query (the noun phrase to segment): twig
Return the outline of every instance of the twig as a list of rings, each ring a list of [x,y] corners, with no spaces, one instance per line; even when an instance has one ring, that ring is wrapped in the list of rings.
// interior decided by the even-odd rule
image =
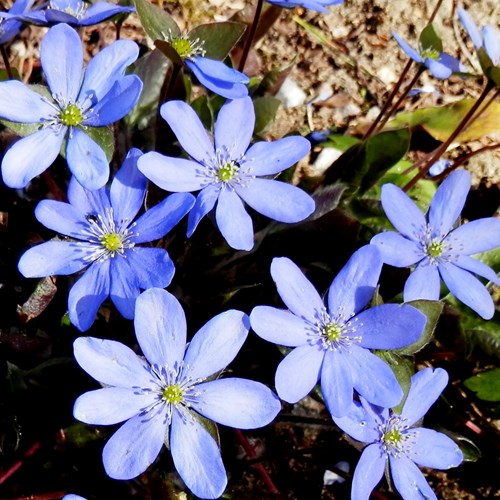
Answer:
[[[245,39],[245,43],[241,57],[239,62],[238,69],[241,72],[243,72],[249,52],[251,48],[255,35],[258,25],[263,6],[264,0],[258,0],[252,24],[248,33]]]

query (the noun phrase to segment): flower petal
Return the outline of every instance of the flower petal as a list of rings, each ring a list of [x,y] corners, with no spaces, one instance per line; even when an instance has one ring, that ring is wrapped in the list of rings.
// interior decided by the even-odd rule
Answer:
[[[418,242],[420,239],[419,234],[423,233],[426,227],[426,221],[424,215],[421,211],[402,189],[392,184],[386,184],[382,186],[381,199],[382,205],[387,217],[394,227],[404,236],[410,239]]]
[[[392,32],[392,35],[402,50],[414,61],[418,63],[422,63],[424,61],[419,53],[419,52],[412,48],[407,42],[394,32]]]
[[[35,92],[24,84],[16,80],[10,80],[8,81],[0,82],[0,116],[4,119],[22,123],[39,123],[50,117],[54,114],[54,108],[39,93]]]
[[[278,395],[283,400],[290,403],[295,403],[308,395],[317,383],[319,379],[325,354],[325,351],[317,346],[312,346],[307,344],[298,347],[293,350],[282,360],[277,369],[275,379],[275,384]]]
[[[78,128],[73,127],[68,140],[66,152],[68,166],[74,176],[83,187],[89,190],[96,190],[103,187],[109,179],[109,164],[105,153],[99,145],[84,132]]]
[[[2,174],[4,183],[9,187],[18,189],[23,188],[35,177],[44,171],[52,164],[59,154],[64,137],[66,131],[62,130],[60,132],[49,126],[40,130],[17,141],[7,150],[2,161]]]
[[[182,416],[174,409],[170,435],[170,447],[175,467],[185,484],[196,496],[206,499],[215,499],[220,497],[224,491],[227,483],[227,479],[219,448],[216,442],[202,426],[191,417]]]
[[[379,438],[379,432],[377,428],[379,422],[370,418],[371,416],[358,401],[353,401],[348,413],[342,417],[337,418],[332,416],[333,420],[344,432],[357,441],[365,443],[371,443],[377,441]]]
[[[104,215],[111,206],[108,192],[106,188],[90,191],[86,189],[73,177],[69,181],[67,196],[70,203],[81,212],[84,214]]]
[[[437,500],[436,496],[430,487],[422,473],[412,461],[403,454],[398,457],[390,456],[389,459],[391,475],[397,490],[403,498],[424,498],[427,500]]]
[[[407,302],[420,299],[439,300],[440,292],[440,278],[438,270],[436,266],[431,264],[426,261],[422,261],[410,275],[405,284],[404,291],[404,301]]]
[[[451,263],[447,262],[439,265],[439,272],[443,280],[452,294],[458,299],[472,309],[484,319],[491,319],[495,311],[495,307],[492,299],[487,289],[480,281],[467,271]]]
[[[314,287],[308,280],[296,264],[285,256],[280,258],[274,258],[271,264],[271,275],[276,284],[278,292],[281,298],[290,311],[294,314],[313,325],[317,323],[320,313],[324,308],[323,301]]]
[[[184,312],[178,300],[170,293],[158,288],[152,288],[144,292],[137,298],[134,323],[137,340],[146,358],[151,364],[166,365],[172,368],[183,359],[186,341],[186,321]]]
[[[181,158],[175,158],[162,155],[156,152],[149,152],[142,156],[138,162],[138,168],[145,176],[155,184],[166,191],[177,192],[189,192],[201,189],[211,182],[205,171],[205,167],[196,162]]]
[[[258,212],[274,220],[287,223],[294,223],[305,219],[315,210],[315,203],[312,197],[300,188],[283,182],[272,180],[255,178],[243,186],[235,186],[235,190],[240,197],[250,206]]]
[[[255,120],[255,113],[252,101],[249,97],[233,100],[228,102],[222,106],[218,114],[214,129],[215,150],[227,151],[232,159],[237,160],[244,154],[247,149],[253,135]]]
[[[458,16],[460,21],[469,35],[476,49],[479,49],[482,45],[482,37],[477,27],[472,18],[467,11],[460,7],[457,10]]]
[[[383,475],[387,459],[387,457],[381,450],[379,444],[372,444],[365,448],[356,467],[353,477],[353,481],[351,495],[351,499],[362,500],[368,500],[372,491],[379,482]]]
[[[471,272],[485,278],[490,281],[494,283],[498,286],[500,286],[500,279],[493,269],[484,263],[473,258],[465,255],[461,255],[455,260],[454,264],[463,269]]]
[[[454,224],[457,220],[464,206],[471,184],[471,175],[464,169],[452,172],[442,183],[437,190],[431,202],[428,215],[429,219],[429,224],[432,229],[432,236],[441,238],[448,234]]]
[[[82,26],[87,26],[99,23],[117,14],[134,12],[136,8],[131,7],[116,5],[106,2],[99,2],[99,1],[90,5],[90,6],[85,13],[84,17],[81,19],[79,24]]]
[[[445,79],[451,76],[453,70],[443,63],[439,61],[435,60],[431,58],[426,58],[425,65],[429,70],[432,76],[439,79]]]
[[[139,387],[145,388],[151,386],[151,374],[148,366],[145,361],[134,353],[134,351],[127,346],[117,341],[101,339],[90,337],[79,337],[74,342],[74,356],[79,365],[92,377],[99,382],[107,385],[132,389]]]
[[[157,395],[151,392],[149,393],[139,392],[135,389],[119,387],[110,387],[87,392],[77,398],[74,405],[73,414],[75,418],[85,423],[93,425],[110,425],[122,422],[138,414],[145,408],[154,403],[157,399]]]
[[[174,265],[167,251],[161,248],[135,247],[127,252],[126,256],[131,271],[135,276],[138,286],[143,290],[154,287],[163,288],[167,287],[171,283],[175,270]]]
[[[462,225],[453,230],[448,236],[445,241],[451,245],[455,250],[461,254],[470,255],[490,250],[500,246],[500,219],[489,217],[475,220]]]
[[[415,308],[409,305],[389,304],[384,304],[369,308],[356,316],[357,321],[355,325],[356,331],[354,335],[361,338],[360,345],[365,348],[374,349],[397,349],[408,345],[418,340],[422,334],[427,320],[425,315]]]
[[[129,260],[119,255],[110,259],[110,295],[111,299],[121,315],[127,319],[134,319],[135,304],[136,300],[140,293],[138,282],[135,275],[134,270],[131,266]]]
[[[109,258],[108,260],[91,264],[85,272],[70,290],[68,298],[68,309],[70,321],[81,331],[87,330],[93,323],[98,310],[103,301],[108,297],[110,287]]]
[[[305,344],[311,332],[311,325],[289,311],[267,306],[257,306],[252,311],[250,315],[250,321],[252,329],[262,338],[270,342],[283,346],[294,347]]]
[[[41,47],[41,64],[49,87],[52,93],[62,103],[75,102],[81,82],[81,78],[83,69],[83,52],[81,39],[76,31],[66,24],[60,24],[51,28],[42,40]]]
[[[228,378],[211,381],[195,386],[201,393],[191,407],[207,418],[221,424],[240,429],[253,429],[265,426],[273,420],[281,409],[280,401],[270,389],[261,383],[250,380],[235,378]]]
[[[289,136],[272,142],[260,141],[251,146],[246,152],[244,161],[241,165],[243,171],[255,176],[272,175],[279,173],[293,165],[305,156],[309,152],[311,145],[309,141],[305,138],[300,136]]]
[[[344,353],[337,351],[329,351],[326,352],[321,372],[321,389],[327,408],[334,417],[341,417],[347,414],[351,408],[353,403],[353,387],[352,372],[349,364],[349,360]]]
[[[174,193],[147,211],[137,220],[133,230],[135,236],[130,240],[136,243],[142,243],[160,239],[170,232],[191,209],[195,202],[195,197],[188,193]]]
[[[37,220],[48,228],[53,230],[61,234],[72,237],[76,239],[85,239],[81,232],[89,226],[85,219],[84,214],[70,204],[54,200],[47,199],[39,202],[35,209],[35,216]]]
[[[492,26],[484,26],[482,32],[483,30],[483,45],[486,52],[488,56],[492,62],[494,66],[498,67],[500,62],[500,34],[496,28]]]
[[[193,207],[188,216],[187,237],[191,237],[203,217],[212,210],[218,198],[219,194],[221,188],[219,184],[212,184],[203,188],[197,196]]]
[[[221,189],[216,208],[216,219],[217,225],[223,237],[232,248],[239,250],[251,250],[254,244],[253,224],[250,216],[246,211],[242,202],[238,195],[233,190],[227,189]]]
[[[371,239],[370,244],[374,245],[379,249],[381,256],[383,262],[396,267],[405,267],[414,264],[423,258],[424,254],[421,247],[414,241],[407,238],[393,231],[386,231],[376,235]]]
[[[215,158],[215,153],[214,146],[198,116],[194,110],[189,105],[182,101],[173,100],[166,103],[161,106],[160,111],[161,116],[166,120],[183,148],[193,159],[200,163]]]
[[[463,460],[463,454],[460,449],[454,441],[444,434],[430,429],[422,428],[409,429],[408,434],[415,434],[415,441],[410,450],[408,457],[417,464],[421,466],[444,470],[458,466]]]
[[[245,313],[235,310],[229,310],[216,316],[206,323],[195,335],[189,345],[184,358],[184,363],[190,367],[189,376],[193,379],[204,379],[224,369],[237,355],[247,337],[250,326],[248,317]]]
[[[88,265],[88,261],[84,260],[88,253],[88,249],[79,245],[78,243],[66,241],[48,241],[27,250],[21,257],[18,264],[18,268],[22,275],[29,278],[36,278],[54,275],[68,275],[79,271]]]
[[[162,407],[163,411],[151,412],[133,417],[120,427],[107,442],[103,450],[103,462],[106,472],[111,478],[124,480],[135,478],[147,469],[157,457],[163,445],[167,428],[166,407]]]

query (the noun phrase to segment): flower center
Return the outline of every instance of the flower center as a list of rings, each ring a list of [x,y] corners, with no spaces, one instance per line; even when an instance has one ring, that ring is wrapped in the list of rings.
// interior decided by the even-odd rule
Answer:
[[[217,179],[221,182],[227,183],[233,179],[237,174],[239,170],[239,165],[234,161],[229,161],[222,165],[219,169],[217,173]]]
[[[49,7],[52,9],[60,11],[75,17],[79,20],[83,18],[84,15],[87,10],[88,6],[85,2],[81,1],[76,3],[76,10],[69,6],[62,9],[54,2],[50,2]]]
[[[104,248],[111,252],[116,252],[122,249],[123,244],[120,235],[116,233],[111,233],[103,236],[101,239],[102,244]]]
[[[164,400],[169,404],[176,405],[180,404],[183,400],[183,396],[184,392],[182,388],[177,384],[173,384],[168,386],[164,388],[162,395]]]
[[[343,325],[335,324],[337,323],[330,323],[324,326],[323,334],[328,341],[331,342],[337,342],[340,340],[343,330]]]
[[[415,441],[415,432],[406,432],[409,427],[405,424],[406,420],[396,414],[392,414],[385,423],[379,426],[380,438],[380,442],[384,451],[388,454],[397,457],[408,454]]]
[[[439,257],[444,251],[444,246],[442,242],[437,240],[432,240],[428,245],[426,249],[426,253],[431,259]]]
[[[421,51],[421,54],[420,54],[423,59],[427,59],[427,58],[438,61],[440,56],[441,55],[439,51],[435,49],[431,48],[427,48],[427,49]]]
[[[62,124],[66,126],[76,126],[80,124],[84,119],[82,112],[79,107],[75,104],[69,104],[59,113],[59,119]]]
[[[385,445],[389,447],[396,447],[400,443],[402,439],[402,435],[399,429],[391,429],[389,430],[383,434],[382,439]]]
[[[335,313],[330,315],[326,309],[316,312],[316,323],[312,327],[309,336],[308,343],[312,345],[318,345],[325,350],[332,350],[334,351],[346,349],[348,351],[350,346],[354,343],[360,342],[361,337],[356,335],[357,327],[363,325],[358,323],[358,318],[353,314],[346,314],[343,307],[339,307]]]
[[[192,40],[186,35],[182,35],[179,37],[174,38],[170,37],[166,37],[168,41],[172,47],[178,54],[182,59],[189,59],[193,57],[198,55],[202,56],[206,53],[203,47],[204,42],[199,40],[199,38]]]

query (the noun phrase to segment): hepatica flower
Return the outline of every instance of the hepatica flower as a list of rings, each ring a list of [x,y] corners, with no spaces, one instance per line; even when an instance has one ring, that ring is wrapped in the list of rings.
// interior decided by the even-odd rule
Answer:
[[[328,11],[325,7],[332,5],[342,4],[344,0],[266,0],[271,4],[286,8],[294,8],[298,6],[317,11],[323,13],[328,13]]]
[[[400,348],[416,341],[422,333],[426,322],[425,316],[416,309],[408,305],[386,304],[365,309],[375,291],[382,265],[379,253],[374,247],[368,245],[355,252],[346,265],[334,279],[329,289],[326,308],[319,294],[294,263],[287,258],[276,258],[272,261],[271,274],[277,286],[278,292],[288,310],[265,306],[255,306],[250,316],[251,325],[255,332],[264,339],[277,344],[294,348],[278,366],[275,382],[278,395],[287,402],[294,403],[306,396],[320,379],[324,400],[330,412],[336,416],[343,416],[350,410],[354,390],[374,404],[390,407],[398,405],[403,393],[390,367],[369,350]]]
[[[33,4],[35,0],[16,0],[8,12],[0,12],[0,45],[8,42],[18,35],[23,24],[15,18],[18,16],[27,13]]]
[[[38,125],[38,129],[33,133],[17,141],[5,154],[1,165],[4,182],[10,187],[21,188],[51,165],[58,155],[66,139],[65,152],[69,168],[77,180],[87,189],[99,189],[107,182],[109,175],[109,165],[104,151],[88,134],[91,128],[107,126],[126,115],[136,103],[142,87],[140,79],[134,75],[124,76],[125,69],[138,57],[138,47],[134,42],[123,40],[112,43],[91,60],[83,74],[83,53],[81,41],[77,32],[66,24],[60,24],[50,29],[43,39],[41,47],[41,61],[51,96],[44,96],[18,81],[13,80],[0,83],[0,118],[22,123]]]
[[[417,465],[442,470],[457,466],[463,461],[463,455],[456,443],[444,434],[420,426],[414,427],[436,400],[448,382],[448,376],[445,370],[426,368],[413,375],[407,399],[400,414],[395,413],[391,410],[373,405],[361,397],[359,402],[355,402],[347,415],[341,418],[333,418],[336,424],[350,436],[356,440],[366,444],[354,473],[351,496],[352,500],[368,500],[372,491],[382,477],[387,466],[396,489],[404,499],[414,499],[418,498],[437,499]]]
[[[422,50],[418,51],[414,49],[403,39],[395,33],[393,31],[392,35],[403,51],[414,61],[424,66],[428,69],[432,76],[439,79],[445,79],[455,72],[465,72],[465,67],[457,59],[447,53],[432,49]]]
[[[68,203],[51,200],[42,200],[35,209],[35,216],[45,226],[72,239],[48,241],[28,250],[21,258],[18,266],[21,273],[27,277],[41,277],[53,275],[69,275],[85,269],[84,273],[71,289],[68,297],[69,319],[79,329],[84,332],[92,325],[99,307],[108,295],[124,318],[133,319],[135,301],[141,290],[153,287],[166,287],[171,281],[175,268],[165,249],[137,245],[159,239],[169,232],[193,206],[194,198],[189,194],[176,194],[170,196],[134,221],[143,203],[147,181],[137,169],[136,164],[141,152],[133,148],[129,153],[123,165],[114,178],[109,191],[105,187],[95,191],[85,190],[73,177],[68,188]]]
[[[491,268],[469,256],[500,246],[500,219],[484,218],[467,223],[453,229],[463,207],[471,184],[470,174],[464,170],[458,170],[449,175],[439,187],[425,216],[409,197],[398,187],[392,184],[385,184],[382,188],[381,202],[387,217],[400,234],[389,231],[376,235],[370,242],[379,248],[384,262],[397,267],[404,267],[416,264],[416,268],[407,280],[404,289],[404,301],[423,299],[438,300],[440,295],[440,277],[452,294],[475,311],[485,319],[490,319],[494,313],[494,304],[490,295],[485,286],[472,274],[474,273],[500,285],[500,280]]]
[[[243,204],[245,202],[259,213],[278,221],[290,223],[302,220],[312,213],[315,207],[313,199],[299,188],[286,183],[260,177],[276,174],[291,166],[305,155],[310,150],[310,144],[305,138],[296,136],[288,137],[272,142],[259,142],[249,147],[254,128],[255,116],[252,100],[248,97],[231,101],[222,106],[216,121],[213,140],[209,137],[200,120],[193,109],[182,101],[171,101],[164,104],[160,111],[163,118],[168,122],[179,142],[192,159],[167,157],[155,152],[146,153],[138,163],[139,169],[152,181],[164,190],[175,192],[200,191],[188,220],[188,236],[192,235],[201,219],[216,206],[215,216],[218,227],[230,246],[237,249],[250,250],[254,242],[252,221]]]
[[[135,326],[137,339],[145,358],[139,357],[128,347],[118,342],[88,337],[77,339],[74,344],[75,357],[82,368],[106,387],[83,394],[75,402],[74,415],[77,419],[92,425],[111,425],[126,421],[107,442],[103,451],[103,463],[108,476],[117,479],[131,479],[145,471],[158,455],[165,442],[170,449],[175,467],[188,488],[197,496],[203,498],[218,498],[224,491],[227,480],[218,444],[200,422],[200,415],[221,424],[242,429],[250,429],[264,426],[271,422],[280,410],[280,403],[277,397],[261,383],[239,378],[212,379],[233,360],[248,335],[248,317],[240,311],[231,310],[214,317],[196,333],[186,350],[186,322],[183,310],[174,296],[161,289],[150,289],[143,293],[136,301]]]

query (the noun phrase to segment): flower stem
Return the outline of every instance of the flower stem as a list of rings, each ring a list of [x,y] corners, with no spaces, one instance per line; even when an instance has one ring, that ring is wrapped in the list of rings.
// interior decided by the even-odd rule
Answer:
[[[242,54],[239,62],[238,69],[241,72],[243,72],[249,52],[251,48],[255,35],[258,25],[263,6],[264,0],[258,0],[252,24],[248,33],[245,38],[245,42]]]
[[[10,80],[14,79],[7,52],[4,46],[5,45],[0,45],[0,49],[3,60],[8,77]]]

